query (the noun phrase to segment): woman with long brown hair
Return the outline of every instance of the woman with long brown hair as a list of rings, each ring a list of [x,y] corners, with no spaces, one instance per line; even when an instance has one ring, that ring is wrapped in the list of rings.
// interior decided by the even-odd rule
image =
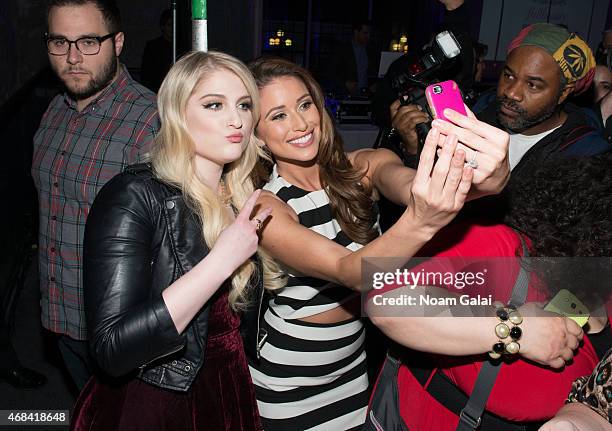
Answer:
[[[498,192],[508,177],[507,155],[508,135],[473,118],[453,118],[466,128],[453,127],[454,134],[442,135],[436,126],[428,135],[417,172],[404,167],[398,157],[387,150],[366,150],[345,154],[331,118],[325,110],[321,89],[309,73],[293,63],[279,59],[263,59],[252,64],[251,68],[260,90],[261,112],[255,134],[263,141],[268,157],[255,174],[257,186],[266,184],[258,202],[263,207],[272,207],[273,215],[262,230],[260,245],[271,259],[264,259],[265,266],[278,272],[276,286],[267,286],[271,293],[269,307],[261,321],[258,357],[249,364],[265,429],[353,429],[363,425],[368,399],[368,389],[364,345],[364,328],[359,316],[358,292],[361,287],[361,258],[368,256],[412,256],[443,226],[451,220],[462,206],[469,192],[474,195]],[[379,237],[375,203],[380,193],[408,208],[395,225]],[[474,160],[478,156],[478,169],[463,164],[466,159]],[[458,144],[458,133],[470,147]],[[477,188],[469,190],[473,181]]]

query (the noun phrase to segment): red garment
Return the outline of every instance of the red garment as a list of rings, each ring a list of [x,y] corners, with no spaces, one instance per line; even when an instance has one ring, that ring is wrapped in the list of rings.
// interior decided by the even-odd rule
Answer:
[[[584,344],[578,351],[573,361],[562,370],[551,370],[520,359],[503,365],[487,403],[487,410],[508,420],[517,421],[542,421],[552,417],[563,404],[575,378],[590,374],[598,362],[597,354],[586,337]],[[501,225],[490,226],[473,225],[455,227],[441,232],[420,254],[426,256],[452,257],[456,256],[473,257],[511,257],[521,255],[522,248],[519,235],[507,226]],[[437,402],[416,380],[406,366],[401,366],[398,378],[400,406],[400,413],[409,429],[417,431],[430,430],[455,430],[459,418]],[[465,393],[470,394],[484,357],[474,357],[474,362],[468,357],[454,357],[439,355],[431,355],[432,361]],[[487,285],[486,294],[492,293],[495,298],[507,303],[519,268],[517,266]],[[530,281],[527,302],[546,301],[546,293],[541,289],[536,288],[537,284],[533,276]],[[485,293],[471,289],[465,294]],[[440,246],[440,241],[444,242],[445,246]]]
[[[223,431],[262,430],[252,384],[242,341],[239,331],[240,317],[230,310],[227,291],[217,295],[210,310],[208,335],[204,363],[190,389],[185,393],[162,389],[134,378],[120,385],[107,383],[93,376],[85,386],[76,402],[71,425],[71,431],[83,430],[92,431],[193,431],[216,430]]]

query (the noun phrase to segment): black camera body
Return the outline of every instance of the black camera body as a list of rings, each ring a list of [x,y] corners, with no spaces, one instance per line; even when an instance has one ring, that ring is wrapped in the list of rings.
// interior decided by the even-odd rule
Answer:
[[[461,46],[451,31],[443,31],[435,36],[431,43],[425,46],[421,54],[412,62],[408,66],[404,72],[393,78],[391,86],[397,98],[402,106],[413,104],[418,105],[431,116],[425,94],[425,89],[428,85],[441,81],[439,74],[443,71],[453,66],[461,51]],[[417,132],[419,139],[418,156],[430,129],[430,123],[422,124],[417,125]],[[400,139],[393,128],[389,131],[383,132],[377,146],[389,146],[385,140],[391,140]]]
[[[408,70],[403,74],[397,77],[398,85],[405,85],[409,83],[420,85],[424,87],[431,83],[439,81],[435,79],[436,75],[439,71],[447,68],[453,64],[455,59],[461,52],[461,46],[451,31],[444,31],[437,34],[431,42],[423,48],[422,54],[413,62],[408,66]]]

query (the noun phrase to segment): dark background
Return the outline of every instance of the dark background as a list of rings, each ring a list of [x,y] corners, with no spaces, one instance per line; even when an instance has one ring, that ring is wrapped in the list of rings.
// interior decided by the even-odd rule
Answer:
[[[370,20],[372,24],[371,45],[379,50],[387,49],[391,39],[406,33],[410,49],[426,44],[445,16],[443,6],[435,0],[208,0],[209,48],[222,50],[248,61],[261,54],[280,55],[307,66],[321,80],[339,42],[350,41],[352,22]],[[13,284],[36,251],[30,251],[37,234],[36,196],[29,173],[32,153],[32,139],[47,105],[60,88],[48,68],[43,36],[46,29],[46,0],[0,0],[0,194],[3,204],[0,213],[0,291]],[[579,28],[569,28],[581,33],[595,50],[601,36],[601,31],[612,26],[612,11],[607,0],[472,0],[465,0],[471,16],[470,29],[474,39],[486,38],[491,41],[488,59],[492,70],[504,56],[506,40],[528,23],[543,20],[570,25],[580,20]],[[43,354],[40,324],[37,314],[37,280],[34,266],[25,278],[16,315],[16,347],[23,363],[46,373],[50,380],[46,387],[29,393],[14,390],[0,382],[0,408],[69,408],[74,401],[60,372],[60,362]],[[161,11],[171,5],[168,0],[119,0],[126,39],[122,60],[135,78],[139,78],[141,58],[145,43],[159,35],[158,21]],[[191,1],[178,0],[178,52],[186,52],[191,46]],[[279,29],[284,31],[283,39],[291,38],[291,46],[270,47],[269,40]],[[495,73],[488,76],[494,86]]]

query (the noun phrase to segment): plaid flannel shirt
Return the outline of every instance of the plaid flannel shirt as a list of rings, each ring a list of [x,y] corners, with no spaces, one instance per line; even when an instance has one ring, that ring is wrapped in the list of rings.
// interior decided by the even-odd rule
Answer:
[[[78,340],[87,340],[87,330],[84,311],[82,277],[83,237],[86,219],[95,196],[103,185],[130,164],[141,162],[149,150],[159,125],[155,94],[133,80],[123,65],[120,65],[117,78],[81,112],[76,111],[76,103],[66,95],[59,95],[54,98],[43,117],[34,139],[32,174],[38,192],[39,206],[39,272],[41,295],[41,316],[43,326],[53,332],[67,335]]]

